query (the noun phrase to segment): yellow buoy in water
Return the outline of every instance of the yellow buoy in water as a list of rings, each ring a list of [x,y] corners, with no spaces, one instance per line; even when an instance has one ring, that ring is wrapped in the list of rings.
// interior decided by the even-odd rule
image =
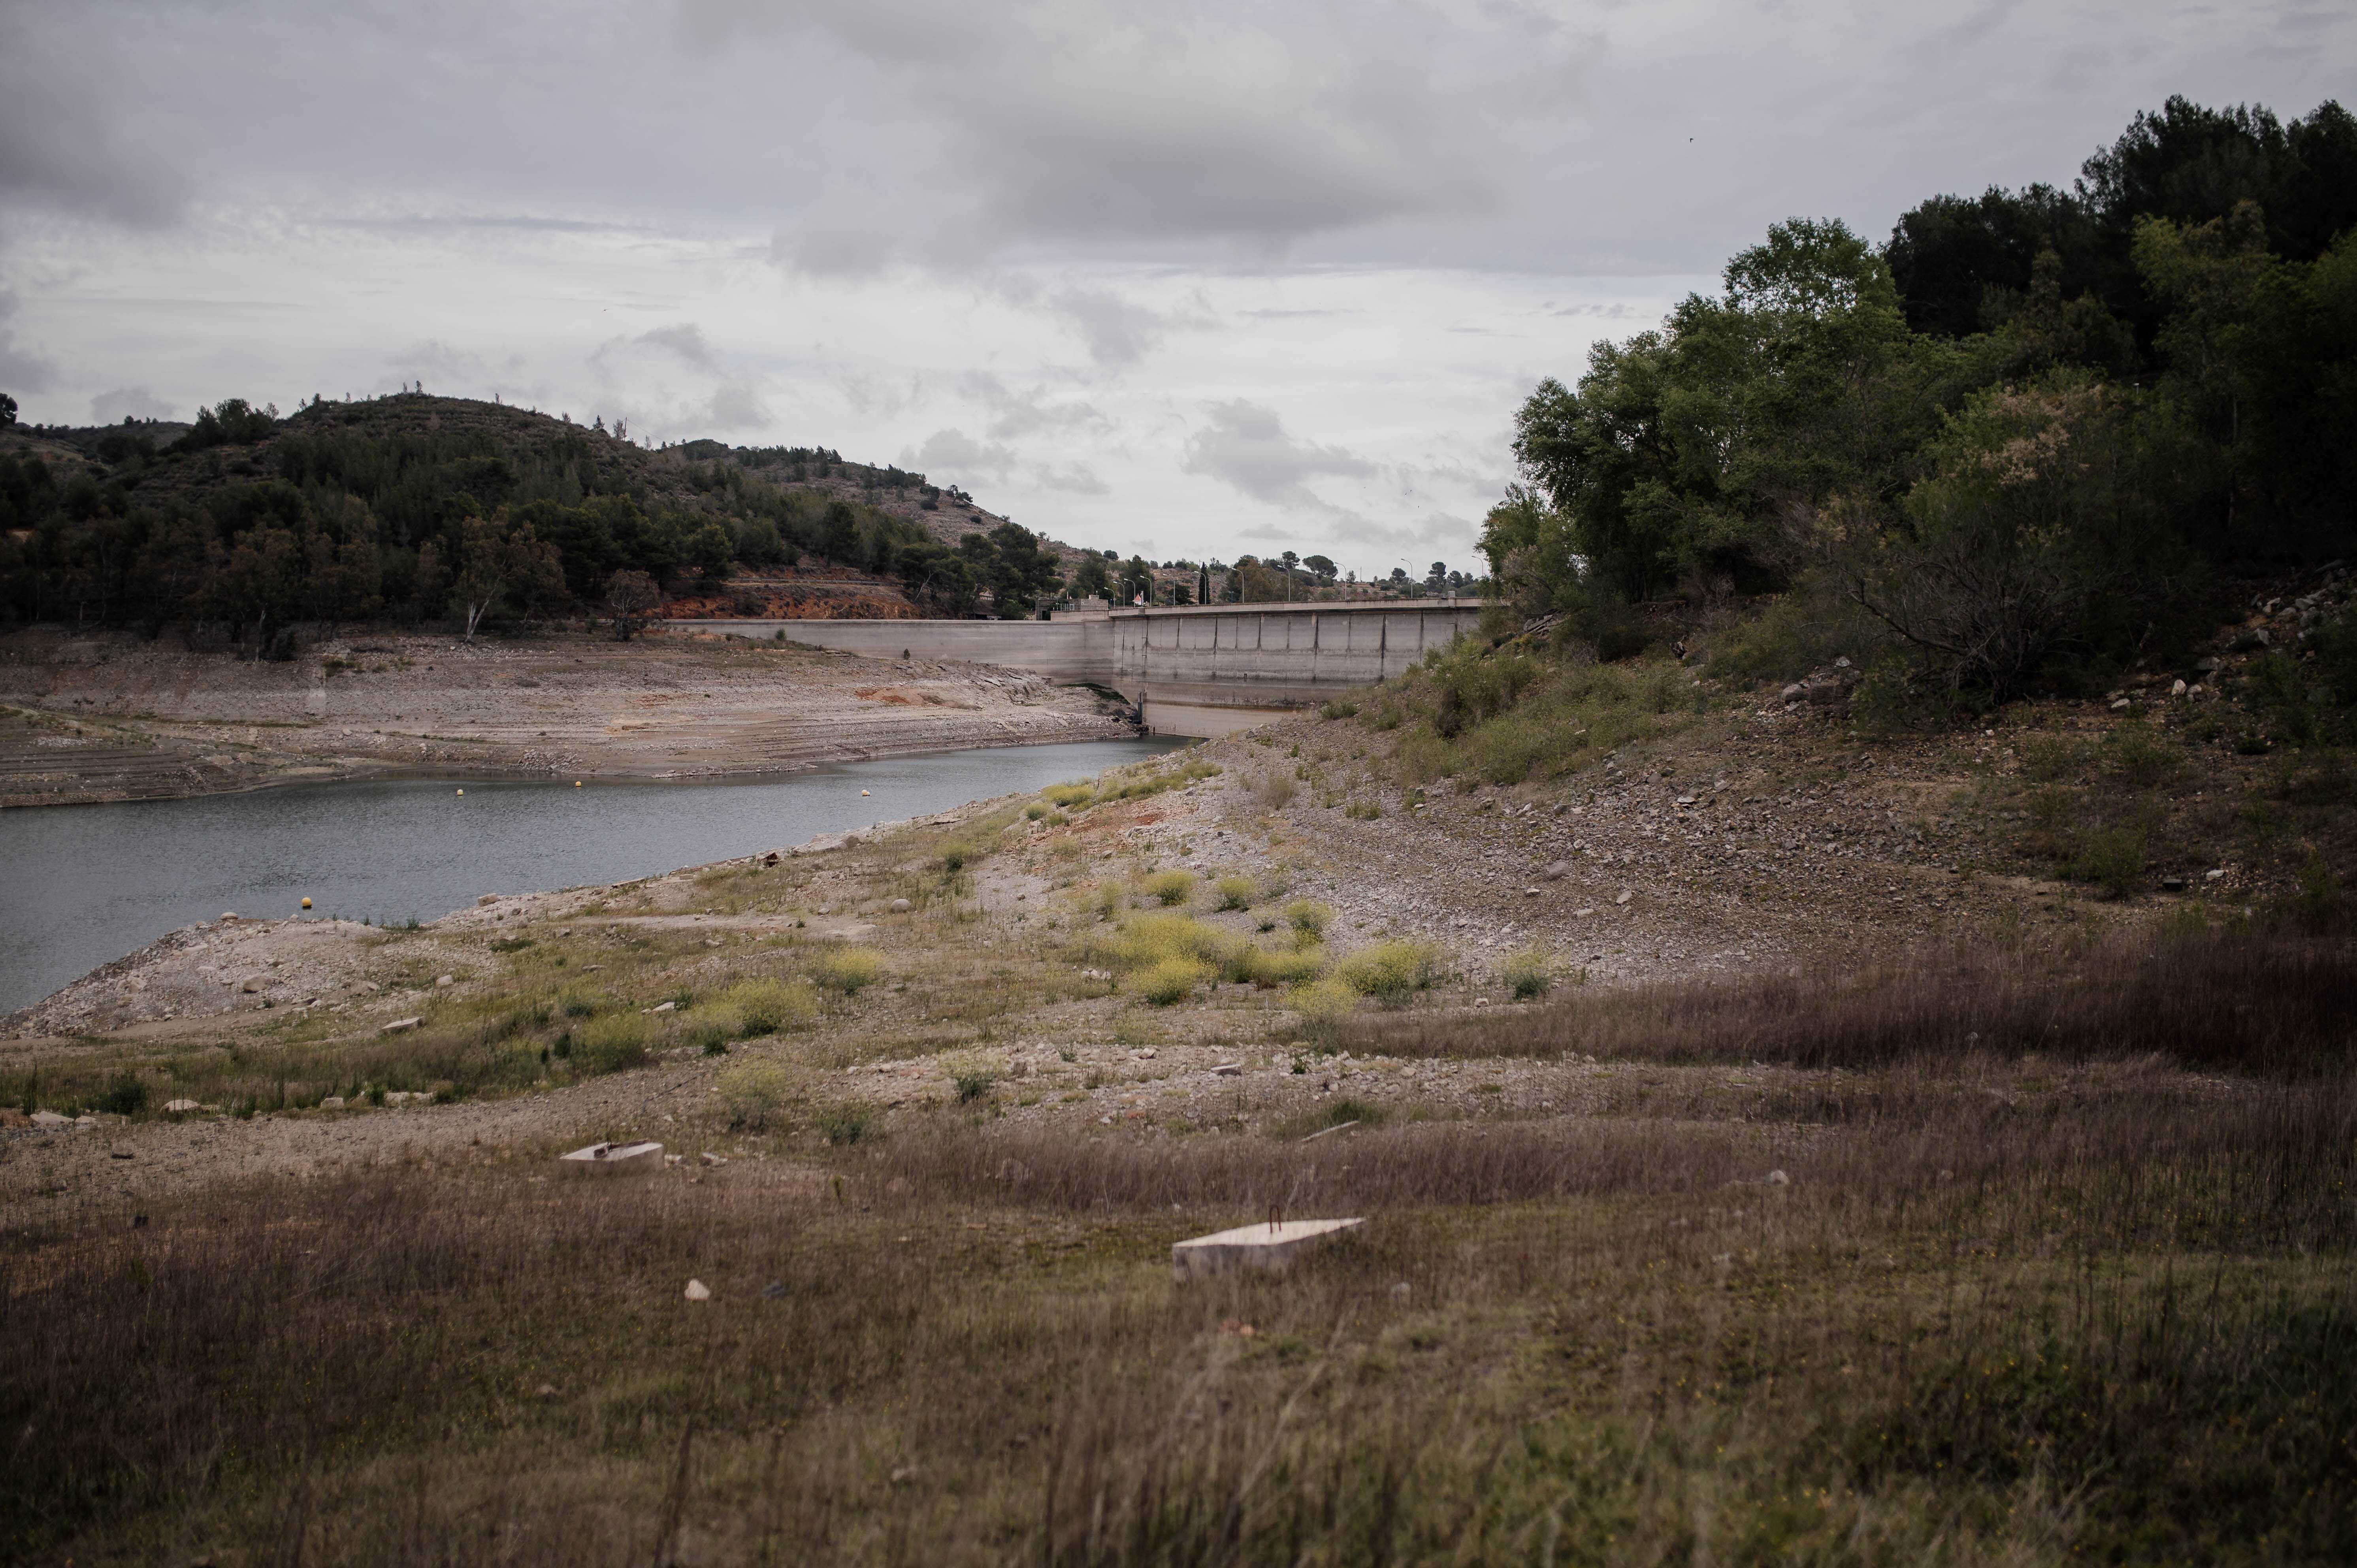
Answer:
[[[301,908],[306,910],[312,908],[312,900],[307,897],[301,899]]]
[[[583,787],[581,780],[576,779],[574,787],[578,789]]]
[[[870,796],[870,791],[863,789],[860,792],[863,798],[866,798]]]
[[[459,797],[463,797],[464,793],[463,788],[460,788],[456,790],[456,795]]]

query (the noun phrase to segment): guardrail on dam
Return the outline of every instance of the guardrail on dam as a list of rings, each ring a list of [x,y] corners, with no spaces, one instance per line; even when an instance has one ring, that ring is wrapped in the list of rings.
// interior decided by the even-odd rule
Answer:
[[[674,629],[762,639],[777,637],[884,660],[970,660],[1029,671],[1063,682],[1102,684],[1138,705],[1145,726],[1156,733],[1217,737],[1395,675],[1477,626],[1481,607],[1476,600],[1431,600],[1303,605],[1268,604],[1118,609],[1095,617],[1044,621],[905,619],[722,619],[670,621]]]

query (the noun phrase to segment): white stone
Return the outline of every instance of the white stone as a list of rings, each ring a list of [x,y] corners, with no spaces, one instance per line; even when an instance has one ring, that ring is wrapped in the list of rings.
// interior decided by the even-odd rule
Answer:
[[[34,1126],[43,1128],[60,1128],[70,1124],[70,1119],[52,1111],[42,1110],[32,1112],[30,1120]]]
[[[390,1035],[415,1029],[422,1024],[422,1017],[413,1016],[389,1022],[381,1026],[379,1033],[382,1035]]]
[[[344,1108],[346,1103],[344,1097],[339,1096],[327,1096],[319,1103],[319,1108],[327,1110],[339,1110]],[[173,1107],[167,1106],[167,1111]]]
[[[162,1108],[165,1112],[172,1114],[180,1114],[197,1112],[200,1109],[199,1103],[191,1099],[181,1098],[167,1101]]]
[[[616,1175],[650,1172],[662,1168],[662,1144],[651,1141],[629,1144],[599,1143],[560,1155],[560,1166],[568,1174],[593,1175]]]
[[[711,1289],[699,1280],[692,1278],[686,1284],[683,1294],[685,1299],[691,1302],[699,1302],[710,1300],[712,1294]]]
[[[435,983],[437,988],[446,988],[455,984],[455,975],[447,973],[436,977]]]
[[[659,1014],[675,1011],[676,1003],[667,1001],[650,1010],[653,1013]]]
[[[1243,1269],[1286,1270],[1301,1256],[1365,1222],[1362,1218],[1261,1222],[1173,1243],[1172,1251],[1173,1275],[1180,1282]]]
[[[1241,1076],[1243,1070],[1241,1063],[1224,1063],[1214,1066],[1211,1069],[1212,1075],[1226,1077]]]

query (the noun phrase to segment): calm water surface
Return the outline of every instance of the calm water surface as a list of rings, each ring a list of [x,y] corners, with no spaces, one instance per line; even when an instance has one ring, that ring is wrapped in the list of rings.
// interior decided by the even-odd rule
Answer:
[[[317,915],[392,921],[436,918],[487,892],[517,893],[639,877],[1085,776],[1185,744],[1157,739],[964,750],[845,765],[760,782],[674,783],[407,780],[307,786],[188,800],[0,811],[0,1013],[24,1005],[179,927],[229,911],[264,918],[294,914],[307,895]]]

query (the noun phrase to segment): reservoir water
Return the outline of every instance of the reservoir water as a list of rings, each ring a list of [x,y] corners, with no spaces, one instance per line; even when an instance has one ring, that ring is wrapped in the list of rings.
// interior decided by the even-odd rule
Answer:
[[[1183,746],[1178,740],[1146,739],[963,750],[842,765],[762,781],[693,783],[412,779],[302,786],[185,800],[0,811],[0,1014],[24,1005],[178,928],[231,910],[253,918],[294,915],[307,896],[315,916],[393,921],[436,918],[488,892],[518,893],[622,880],[787,845],[813,836],[940,811],[970,801],[1080,778]]]

